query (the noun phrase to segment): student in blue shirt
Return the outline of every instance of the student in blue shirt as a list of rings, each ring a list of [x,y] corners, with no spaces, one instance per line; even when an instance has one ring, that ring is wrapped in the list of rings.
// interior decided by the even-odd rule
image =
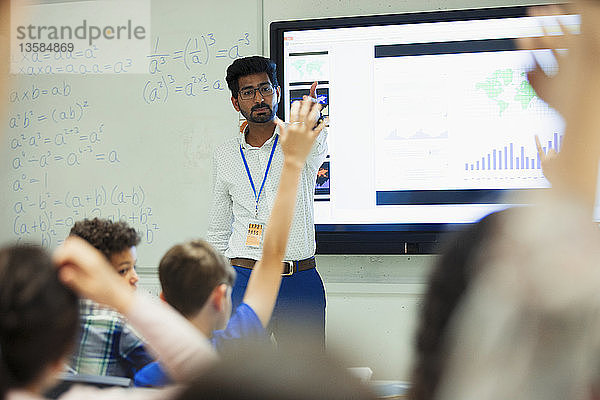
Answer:
[[[212,344],[219,353],[229,344],[237,342],[249,343],[256,340],[261,341],[267,337],[263,324],[253,308],[243,301],[231,316],[231,292],[236,276],[235,271],[226,258],[204,240],[192,240],[172,247],[162,258],[159,265],[159,276],[162,290],[160,297],[187,318],[195,327],[209,338]],[[157,360],[141,369],[135,376],[135,385],[154,387],[167,385],[172,381]]]
[[[323,121],[312,130],[321,106],[308,99],[292,104],[291,123],[286,127],[279,119],[280,141],[284,155],[284,162],[278,191],[265,233],[262,257],[251,273],[243,301],[232,314],[231,292],[235,279],[235,271],[227,259],[205,241],[197,240],[175,245],[162,258],[159,265],[159,275],[162,289],[161,298],[176,309],[209,338],[218,351],[233,344],[245,346],[253,342],[266,340],[265,328],[271,318],[286,265],[282,263],[294,210],[299,179],[302,168],[316,138],[324,125]],[[134,381],[136,386],[161,386],[172,382],[158,361],[146,366],[135,375]],[[255,234],[249,230],[248,236]]]

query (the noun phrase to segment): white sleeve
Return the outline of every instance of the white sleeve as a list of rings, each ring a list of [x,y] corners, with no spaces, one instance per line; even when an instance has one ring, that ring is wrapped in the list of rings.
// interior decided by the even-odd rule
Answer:
[[[316,172],[322,164],[326,157],[328,152],[328,148],[327,139],[328,132],[326,128],[324,128],[319,135],[316,140],[307,158],[306,163],[308,167]]]
[[[218,250],[224,253],[227,248],[232,231],[232,222],[233,218],[232,207],[233,206],[231,198],[225,186],[220,169],[218,159],[218,150],[214,152],[213,161],[213,185],[212,192],[213,196],[211,210],[209,218],[209,224],[206,237],[209,243]]]

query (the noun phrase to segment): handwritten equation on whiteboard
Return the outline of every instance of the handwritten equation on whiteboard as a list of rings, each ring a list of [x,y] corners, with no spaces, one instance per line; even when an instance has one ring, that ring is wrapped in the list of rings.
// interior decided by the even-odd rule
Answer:
[[[176,50],[162,50],[160,44],[160,36],[155,40],[152,54],[148,55],[148,72],[154,77],[145,82],[142,92],[142,98],[148,104],[166,104],[170,98],[177,96],[190,99],[212,92],[218,92],[227,90],[227,85],[224,79],[226,68],[233,60],[250,55],[252,41],[249,33],[244,32],[232,42],[222,43],[214,33],[208,33],[186,38]],[[217,64],[218,73],[212,73],[208,71],[207,66],[212,64]]]
[[[11,72],[28,76],[66,74],[86,75],[93,74],[122,74],[132,72],[138,72],[142,67],[140,61],[136,61],[137,57],[118,56],[109,52],[103,52],[98,46],[94,45],[82,50],[70,51],[19,53],[16,55],[11,55]]]
[[[51,83],[31,83],[9,91],[9,100],[13,105],[13,111],[8,117],[9,182],[8,193],[11,200],[12,232],[16,240],[37,243],[49,248],[60,244],[68,234],[74,223],[81,219],[99,217],[115,221],[124,220],[138,231],[144,244],[153,244],[160,228],[144,187],[136,181],[125,184],[115,184],[110,178],[123,161],[118,148],[105,146],[106,138],[115,134],[102,120],[93,118],[94,103],[83,96],[79,96],[69,80],[62,80]],[[87,175],[94,170],[102,170],[112,167],[105,181],[88,182]],[[64,182],[70,178],[74,182]]]

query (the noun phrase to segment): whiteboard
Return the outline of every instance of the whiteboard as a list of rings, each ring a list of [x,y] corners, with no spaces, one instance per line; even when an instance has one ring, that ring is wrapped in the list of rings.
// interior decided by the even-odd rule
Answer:
[[[99,217],[126,221],[138,230],[142,238],[138,251],[140,265],[156,265],[162,254],[174,243],[205,235],[208,223],[211,194],[211,164],[213,148],[238,132],[239,116],[232,107],[225,79],[226,68],[235,58],[258,54],[262,45],[260,0],[230,0],[226,2],[139,0],[136,16],[148,14],[150,35],[143,56],[133,56],[140,48],[131,48],[118,52],[105,50],[106,58],[99,57],[104,49],[100,42],[90,49],[78,49],[80,57],[73,53],[67,61],[56,56],[19,59],[12,52],[11,61],[20,65],[8,90],[9,112],[4,130],[0,179],[4,194],[1,201],[2,224],[0,238],[1,242],[26,241],[53,248],[63,241],[75,221],[85,218]],[[31,14],[83,16],[92,20],[94,14],[107,11],[100,1],[70,1],[36,5]],[[133,0],[120,2],[122,17],[133,4]]]

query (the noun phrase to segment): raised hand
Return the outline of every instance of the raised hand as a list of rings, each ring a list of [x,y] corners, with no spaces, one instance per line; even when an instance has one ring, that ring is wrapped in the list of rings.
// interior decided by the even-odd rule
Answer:
[[[254,309],[263,326],[267,326],[271,317],[276,301],[281,283],[282,263],[284,257],[296,201],[298,183],[307,157],[311,150],[315,140],[323,128],[325,121],[320,122],[315,128],[314,123],[315,118],[319,113],[321,106],[306,96],[301,102],[297,101],[292,104],[290,122],[287,126],[278,119],[276,121],[279,127],[280,141],[284,156],[284,160],[277,192],[265,232],[262,257],[256,264],[249,279],[243,301]]]
[[[535,66],[528,74],[529,81],[539,97],[563,115],[568,113],[567,107],[572,103],[572,98],[577,92],[573,85],[573,76],[578,67],[572,58],[566,63],[567,55],[558,49],[572,49],[576,40],[575,35],[561,23],[559,15],[567,13],[561,6],[553,5],[552,6],[534,7],[529,9],[529,15],[536,17],[555,15],[557,16],[540,25],[543,35],[538,37],[526,37],[518,39],[517,43],[521,49],[547,49],[551,51],[556,61],[558,72],[554,75],[547,75],[534,56]],[[549,27],[546,23],[551,24],[558,31],[554,35],[549,31]]]
[[[321,121],[317,126],[313,128],[314,122],[318,117],[321,108],[320,104],[316,103],[309,98],[305,96],[302,101],[296,101],[291,105],[290,121],[287,126],[279,119],[275,120],[279,127],[280,139],[285,161],[299,167],[303,166],[315,140],[324,127],[326,121]]]
[[[532,49],[547,48],[552,50],[556,57],[559,69],[556,74],[549,76],[538,65],[529,75],[531,84],[541,98],[556,109],[564,117],[566,124],[565,133],[560,154],[552,158],[552,172],[544,168],[544,172],[555,187],[565,193],[578,196],[592,208],[595,198],[600,147],[600,114],[597,109],[600,105],[600,2],[592,0],[574,0],[568,13],[576,13],[581,15],[580,34],[574,34],[565,25],[560,23],[560,17],[546,19],[542,26],[546,34],[540,37],[519,39],[518,44],[521,49]],[[565,9],[555,6],[531,9],[531,16],[566,14]],[[548,23],[558,27],[558,35],[550,35],[544,25]],[[561,54],[562,49],[567,49],[567,54]]]

